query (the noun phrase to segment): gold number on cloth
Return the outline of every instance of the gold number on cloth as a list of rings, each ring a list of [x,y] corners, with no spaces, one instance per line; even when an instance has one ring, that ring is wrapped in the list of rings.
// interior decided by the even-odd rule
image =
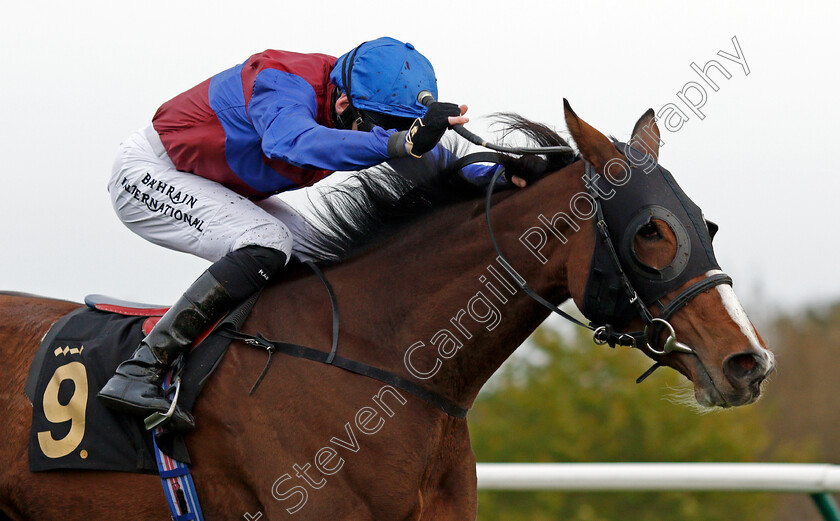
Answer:
[[[73,452],[81,443],[85,430],[85,422],[86,406],[88,398],[88,383],[85,366],[81,362],[75,361],[58,367],[46,387],[43,399],[43,408],[45,417],[49,422],[57,424],[71,421],[70,430],[65,437],[55,440],[51,431],[40,431],[37,435],[42,452],[49,458],[60,458]],[[74,385],[73,393],[66,405],[59,403],[59,390],[61,383],[66,380],[71,380]]]

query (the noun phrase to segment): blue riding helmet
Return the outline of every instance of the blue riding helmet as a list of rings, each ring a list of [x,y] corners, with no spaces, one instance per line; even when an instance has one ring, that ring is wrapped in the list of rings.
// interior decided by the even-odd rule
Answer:
[[[416,97],[420,91],[427,90],[436,98],[438,94],[434,70],[430,62],[409,43],[404,43],[389,37],[383,37],[365,43],[340,57],[337,61],[330,75],[331,81],[347,94],[353,106],[358,109],[404,118],[413,118],[422,117],[426,111],[426,107],[420,104]]]

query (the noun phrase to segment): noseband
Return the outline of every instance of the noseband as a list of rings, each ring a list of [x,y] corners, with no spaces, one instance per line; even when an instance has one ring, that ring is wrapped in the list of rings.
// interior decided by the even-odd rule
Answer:
[[[647,348],[651,353],[661,356],[673,351],[694,353],[693,349],[679,342],[669,321],[676,312],[698,295],[720,284],[732,284],[732,278],[722,273],[706,277],[688,286],[666,305],[661,300],[663,295],[683,286],[690,279],[719,267],[711,251],[711,237],[700,212],[674,184],[660,191],[669,209],[649,205],[641,209],[633,208],[633,191],[639,192],[654,191],[658,182],[652,172],[630,169],[644,183],[639,187],[623,186],[618,190],[629,191],[630,197],[623,200],[613,195],[607,200],[595,187],[596,171],[588,161],[585,167],[590,197],[595,203],[595,227],[598,240],[586,289],[584,306],[588,315],[600,318],[601,325],[594,324],[594,342],[612,346],[616,344]],[[622,262],[633,258],[631,242],[638,228],[627,221],[637,220],[640,215],[647,221],[653,216],[665,220],[678,238],[677,252],[679,257],[669,266],[660,270],[645,266],[646,271],[629,261],[635,283]],[[634,317],[641,318],[645,325],[642,331],[631,333],[616,333],[614,326],[621,326]],[[663,329],[669,333],[661,349],[657,350],[655,346]],[[653,316],[647,306],[655,304],[662,310],[657,317]],[[612,228],[604,212],[607,204],[611,204]],[[611,228],[624,236],[617,237],[623,249],[618,250]],[[702,234],[695,229],[694,220],[704,222]],[[613,312],[600,312],[591,309],[600,304]],[[659,174],[666,180],[671,179],[668,172],[660,168]],[[673,265],[678,263],[682,265],[675,270]],[[619,286],[624,294],[624,298],[620,297]],[[597,290],[592,288],[592,284],[599,284]]]

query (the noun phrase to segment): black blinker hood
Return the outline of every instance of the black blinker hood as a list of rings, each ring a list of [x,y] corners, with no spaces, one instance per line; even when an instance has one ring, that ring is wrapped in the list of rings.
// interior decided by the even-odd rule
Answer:
[[[628,158],[626,163],[630,168],[630,179],[620,187],[607,182],[598,182],[607,194],[614,189],[614,195],[608,199],[597,195],[590,177],[595,171],[590,165],[586,165],[590,194],[598,201],[595,227],[596,241],[583,300],[583,314],[596,325],[611,325],[620,330],[640,314],[632,304],[621,275],[622,270],[643,303],[649,307],[667,294],[679,289],[691,279],[719,268],[712,247],[712,233],[717,230],[717,226],[705,220],[700,208],[687,197],[668,171],[650,157],[627,144],[615,141],[614,146]],[[666,222],[677,238],[677,255],[668,266],[658,269],[646,265],[634,254],[633,241],[636,234],[652,217]],[[609,236],[604,240],[597,224],[602,218]],[[616,265],[610,245],[606,242],[611,242],[621,266]]]

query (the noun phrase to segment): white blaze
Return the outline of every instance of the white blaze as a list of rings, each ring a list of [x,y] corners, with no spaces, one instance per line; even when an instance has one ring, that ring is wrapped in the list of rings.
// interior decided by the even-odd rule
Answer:
[[[755,329],[731,286],[727,284],[718,284],[716,288],[721,298],[722,303],[733,321],[737,325],[756,351],[765,355],[768,362],[772,362],[773,356],[771,352],[762,347]],[[706,273],[707,277],[717,274],[724,273],[719,270],[713,270]]]

